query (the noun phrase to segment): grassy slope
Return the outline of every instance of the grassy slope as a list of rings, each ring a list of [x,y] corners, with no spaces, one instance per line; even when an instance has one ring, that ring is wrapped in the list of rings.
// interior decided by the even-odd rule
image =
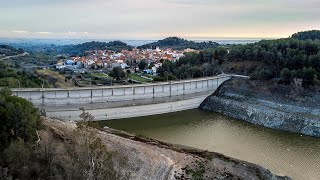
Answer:
[[[53,71],[49,69],[42,69],[40,70],[36,70],[36,73],[41,77],[45,77],[46,81],[55,81],[54,85],[49,84],[51,86],[59,88],[73,87],[73,84],[69,82],[65,82],[65,77],[57,72]]]

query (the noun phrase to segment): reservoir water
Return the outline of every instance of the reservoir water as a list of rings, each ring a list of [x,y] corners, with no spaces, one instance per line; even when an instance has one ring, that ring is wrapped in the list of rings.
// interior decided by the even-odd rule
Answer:
[[[288,175],[294,179],[303,180],[320,180],[320,138],[315,138],[292,133],[269,129],[233,119],[220,114],[195,110],[188,110],[190,111],[143,117],[100,122],[102,126],[106,126],[145,136],[170,143],[180,144],[220,153],[225,155],[257,164],[267,168],[278,175]]]

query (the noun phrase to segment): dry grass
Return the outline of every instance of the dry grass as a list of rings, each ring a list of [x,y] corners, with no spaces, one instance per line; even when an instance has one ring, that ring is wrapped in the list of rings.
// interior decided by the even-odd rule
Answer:
[[[55,71],[53,71],[49,69],[42,69],[40,70],[36,70],[37,75],[43,78],[45,78],[46,82],[49,83],[49,87],[60,88],[72,87],[74,86],[71,81],[65,82],[65,76],[64,76],[59,73]]]

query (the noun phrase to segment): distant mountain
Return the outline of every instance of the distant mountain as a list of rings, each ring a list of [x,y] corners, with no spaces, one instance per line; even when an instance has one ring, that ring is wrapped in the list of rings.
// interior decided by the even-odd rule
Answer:
[[[155,49],[156,47],[165,48],[171,48],[180,50],[188,48],[199,50],[207,49],[212,48],[219,46],[219,44],[215,42],[210,41],[208,42],[196,42],[187,40],[182,38],[174,37],[169,37],[162,40],[137,47],[140,49],[145,49],[150,48]]]
[[[20,48],[18,49],[15,48],[11,46],[7,45],[0,45],[0,55],[11,56],[12,56],[24,53],[24,50]]]
[[[316,40],[316,39],[320,40],[320,30],[311,30],[309,31],[305,31],[296,33],[291,36],[291,38],[297,39],[300,40],[308,40],[306,39]]]
[[[61,46],[58,51],[61,53],[66,53],[72,55],[80,55],[84,53],[85,51],[96,50],[109,50],[116,51],[127,50],[131,50],[133,47],[126,44],[126,43],[119,41],[113,41],[106,43],[107,42],[91,41],[93,42],[88,42],[76,45],[71,45]]]

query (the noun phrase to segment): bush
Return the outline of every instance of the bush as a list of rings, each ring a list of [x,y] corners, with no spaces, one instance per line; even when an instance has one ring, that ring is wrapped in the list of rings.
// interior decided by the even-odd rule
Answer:
[[[283,70],[282,68],[281,75],[281,79],[285,84],[289,84],[292,80],[293,77],[291,72],[288,68],[284,68]]]
[[[25,142],[32,142],[37,139],[36,132],[37,128],[40,127],[41,123],[40,116],[37,109],[33,105],[32,103],[22,98],[11,95],[11,91],[3,88],[0,92],[0,117],[1,121],[0,126],[0,152],[5,148],[9,146],[9,145],[12,140],[16,140],[20,138]]]
[[[316,77],[317,73],[318,72],[314,69],[310,67],[311,68],[303,68],[302,72],[303,84],[305,86],[314,85],[314,81]]]
[[[176,76],[171,73],[169,74],[168,75],[168,80],[176,80]]]
[[[258,72],[258,71],[255,72],[250,75],[250,78],[253,79],[265,80],[269,80],[272,79],[273,76],[271,71],[267,69],[262,69],[262,70]]]
[[[165,81],[165,79],[159,76],[157,76],[152,79],[155,81]]]
[[[117,79],[118,80],[120,80],[126,77],[126,73],[123,71],[121,67],[114,67],[110,73],[109,75]]]
[[[24,168],[30,164],[31,156],[32,152],[24,142],[20,138],[10,144],[9,147],[4,150],[3,154],[5,163],[7,164],[9,169],[10,173],[18,177],[27,177],[30,172],[29,168]]]

